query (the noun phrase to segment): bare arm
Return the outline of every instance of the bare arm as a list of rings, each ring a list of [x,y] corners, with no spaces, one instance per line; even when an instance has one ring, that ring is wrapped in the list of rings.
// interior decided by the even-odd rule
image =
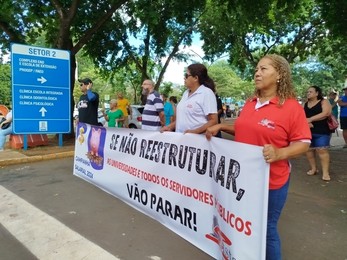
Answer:
[[[222,131],[232,135],[236,134],[235,133],[234,125],[220,124],[216,124],[218,125],[214,125],[208,128],[207,127],[206,133],[206,137],[209,141],[213,135],[214,136],[220,131]]]
[[[169,125],[165,125],[161,128],[160,132],[173,131],[175,129],[176,121],[172,121]]]
[[[106,111],[102,110],[103,115],[106,121],[109,121],[109,117],[108,116],[105,112]]]
[[[335,101],[333,101],[333,103],[331,105],[332,109],[333,108],[337,106],[337,102]]]
[[[338,98],[337,104],[340,106],[347,106],[347,102],[343,102],[341,98],[339,100]]]
[[[165,116],[164,111],[161,111],[159,114],[160,122],[162,127],[165,126]]]
[[[263,151],[263,155],[265,159],[268,163],[270,163],[281,160],[284,160],[296,157],[308,151],[310,144],[309,142],[303,142],[300,141],[296,142],[292,142],[289,146],[281,148],[278,148],[273,145],[269,144],[264,145]]]
[[[216,114],[210,114],[207,116],[208,122],[201,126],[195,129],[189,129],[184,132],[187,133],[193,133],[198,134],[205,133],[208,128],[212,126],[217,124],[218,122],[218,115]]]
[[[316,115],[309,118],[307,118],[308,123],[310,123],[316,121],[322,120],[328,117],[331,113],[331,107],[330,103],[326,100],[323,100],[322,103],[322,112]]]

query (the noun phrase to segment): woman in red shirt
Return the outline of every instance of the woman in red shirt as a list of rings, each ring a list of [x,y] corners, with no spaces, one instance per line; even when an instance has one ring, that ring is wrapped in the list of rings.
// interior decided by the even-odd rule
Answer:
[[[268,163],[270,163],[270,175],[268,209],[267,235],[266,252],[266,259],[272,259],[277,260],[281,259],[281,251],[280,240],[277,228],[278,221],[286,200],[288,191],[290,171],[291,168],[288,159],[292,158],[304,153],[308,150],[310,143],[311,135],[304,111],[301,105],[297,102],[291,77],[291,71],[288,62],[282,57],[278,55],[267,55],[258,62],[254,76],[255,88],[256,86],[254,97],[250,98],[245,104],[241,113],[233,125],[219,124],[208,128],[205,136],[209,139],[212,135],[216,135],[220,130],[235,135],[235,141],[255,145],[262,146],[264,159]]]

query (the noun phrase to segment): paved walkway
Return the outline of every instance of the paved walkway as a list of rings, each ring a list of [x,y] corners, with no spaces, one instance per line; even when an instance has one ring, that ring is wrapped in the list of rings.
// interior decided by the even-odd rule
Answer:
[[[0,167],[8,165],[25,163],[38,161],[55,159],[69,157],[74,157],[74,145],[70,144],[62,148],[57,145],[50,145],[44,149],[39,149],[42,147],[31,148],[29,147],[26,151],[22,149],[12,149],[8,147],[3,151],[0,152]]]

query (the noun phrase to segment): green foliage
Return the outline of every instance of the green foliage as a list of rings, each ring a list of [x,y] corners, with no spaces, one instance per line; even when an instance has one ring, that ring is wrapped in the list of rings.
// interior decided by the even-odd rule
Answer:
[[[40,46],[71,50],[71,83],[75,87],[75,54],[78,62],[78,77],[90,77],[94,82],[94,88],[102,97],[107,94],[112,96],[121,91],[136,104],[140,101],[142,79],[151,78],[156,82],[158,90],[168,65],[172,61],[187,61],[192,57],[181,52],[179,46],[191,46],[193,33],[199,33],[204,41],[205,60],[213,61],[227,53],[229,57],[228,62],[234,66],[214,64],[209,69],[216,81],[219,94],[225,96],[229,95],[242,98],[253,94],[253,85],[250,80],[253,76],[253,69],[259,58],[268,53],[277,53],[282,55],[293,65],[298,64],[306,66],[294,66],[293,72],[298,91],[303,93],[308,84],[316,84],[328,89],[334,87],[339,88],[344,81],[347,73],[346,20],[347,0],[326,1],[322,0],[208,0],[204,1],[196,0],[140,0],[136,1],[118,0],[91,0],[87,1],[69,0],[2,0],[0,12],[0,47],[2,51],[9,51],[10,42],[33,44]],[[186,90],[182,85],[180,89],[172,88],[172,93]],[[6,88],[1,87],[1,94],[7,96]],[[74,97],[78,96],[79,88],[75,88]],[[163,88],[167,92],[170,88],[165,84]],[[310,63],[311,57],[316,62]]]
[[[333,36],[339,38],[344,38],[345,42],[347,39],[347,32],[346,28],[347,22],[347,1],[345,0],[337,0],[331,1],[321,0],[317,0],[317,2],[320,8],[322,15],[322,16],[326,22],[326,24]]]
[[[173,89],[173,84],[170,82],[166,82],[164,83],[163,83],[159,89],[159,93],[161,94],[165,94],[168,97],[170,97],[171,93],[172,95]]]
[[[11,105],[12,101],[11,88],[11,78],[10,65],[8,64],[0,64],[0,104],[6,105],[7,106]]]
[[[209,66],[208,71],[209,71],[209,75],[214,81],[216,85],[217,92],[221,98],[231,97],[236,100],[243,100],[254,92],[254,87],[252,83],[247,81],[242,80],[235,72],[235,70],[224,60],[215,63]]]
[[[337,91],[343,88],[342,86],[334,75],[334,71],[330,67],[320,63],[319,61],[313,59],[309,59],[307,63],[296,64],[293,68],[292,72],[294,85],[298,96],[305,98],[307,89],[311,86],[314,85],[321,87],[324,95],[328,95],[330,91],[334,90]]]
[[[115,71],[124,68],[131,74],[134,68],[140,73],[140,81],[149,78],[155,80],[157,90],[162,81],[165,72],[168,65],[171,60],[186,60],[187,56],[179,53],[179,44],[190,45],[192,41],[192,35],[194,27],[204,6],[201,2],[196,0],[192,1],[160,0],[161,1],[142,0],[134,2],[129,2],[122,12],[117,14],[112,17],[112,22],[94,35],[86,45],[86,49],[89,55],[96,57],[95,63],[112,76]],[[105,39],[102,43],[103,48],[100,48],[100,39]]]
[[[229,62],[239,69],[240,76],[250,79],[252,75],[252,69],[260,58],[268,53],[276,53],[282,55],[292,64],[296,62],[303,62],[310,57],[319,55],[321,63],[326,63],[326,51],[321,52],[327,48],[326,38],[332,37],[329,46],[336,52],[328,57],[340,56],[345,57],[347,52],[344,48],[333,48],[333,44],[338,38],[337,34],[328,35],[329,28],[343,28],[346,35],[346,15],[337,18],[338,14],[346,13],[346,0],[335,1],[333,5],[330,1],[317,0],[277,0],[259,1],[247,0],[241,1],[233,0],[225,1],[221,0],[217,1],[209,0],[207,10],[204,14],[198,27],[205,43],[203,47],[209,61],[225,53],[229,53]],[[327,12],[334,14],[338,25],[330,26],[327,22]],[[332,65],[328,64],[332,70],[337,70]],[[328,5],[328,11],[324,9]],[[341,82],[344,78],[339,77]],[[328,20],[334,21],[330,17]]]

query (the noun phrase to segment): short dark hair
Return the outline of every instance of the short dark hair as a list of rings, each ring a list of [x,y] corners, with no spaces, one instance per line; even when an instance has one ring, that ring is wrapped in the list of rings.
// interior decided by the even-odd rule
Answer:
[[[92,83],[92,80],[89,78],[83,78],[85,79],[80,79],[78,80],[79,82],[84,84],[88,84]]]
[[[176,104],[177,104],[177,100],[176,96],[170,96],[169,100]]]

